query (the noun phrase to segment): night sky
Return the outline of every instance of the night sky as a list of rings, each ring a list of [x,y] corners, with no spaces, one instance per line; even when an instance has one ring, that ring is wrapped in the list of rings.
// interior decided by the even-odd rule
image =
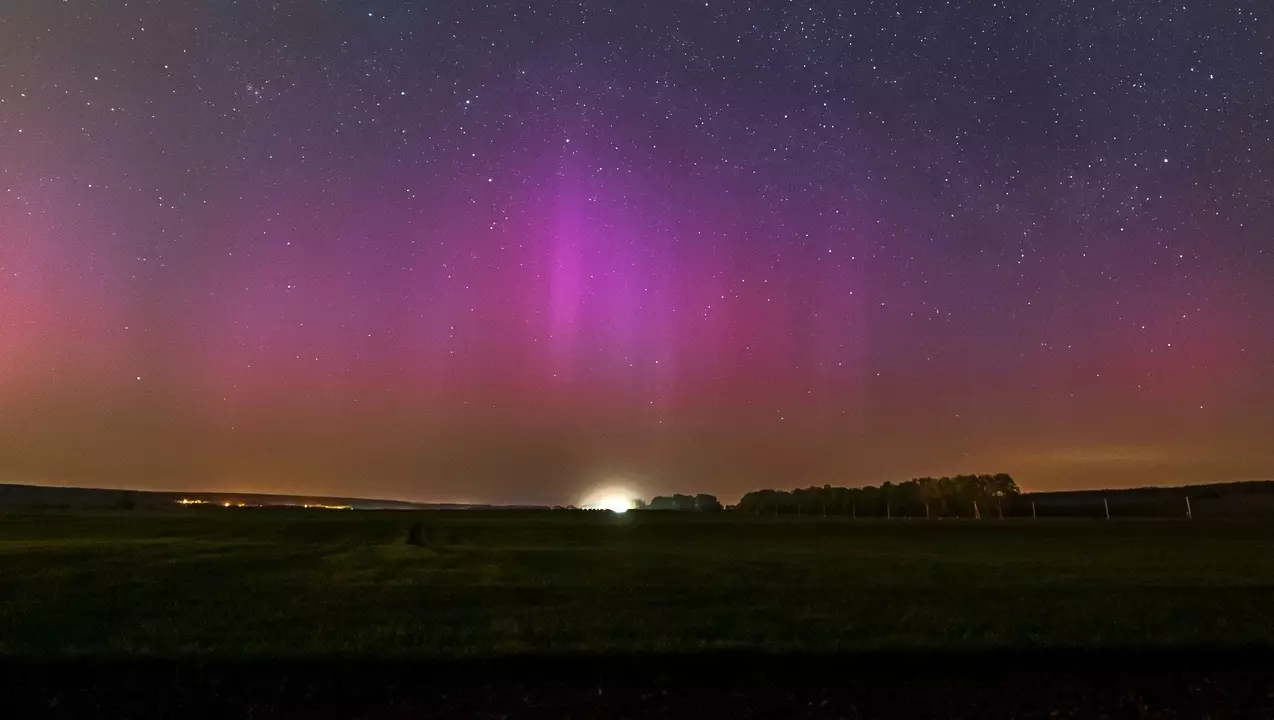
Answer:
[[[325,0],[15,0],[0,8],[0,480],[119,487],[325,493],[445,501],[573,503],[588,487],[613,481],[645,492],[716,492],[729,502],[752,488],[860,484],[966,472],[1010,472],[1026,490],[1274,477],[1274,11],[1268,2],[727,2],[408,2]]]

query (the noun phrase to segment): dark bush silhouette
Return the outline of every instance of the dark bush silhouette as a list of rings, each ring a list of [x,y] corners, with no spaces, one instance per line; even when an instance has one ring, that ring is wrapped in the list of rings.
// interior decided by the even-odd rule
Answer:
[[[656,496],[647,504],[637,504],[638,508],[657,510],[692,511],[706,511],[713,512],[722,510],[723,506],[714,495],[700,493],[696,495],[676,494],[670,497],[666,496]]]
[[[407,543],[413,546],[422,547],[426,545],[426,539],[425,526],[423,521],[417,521],[411,525],[408,531],[407,538]]]
[[[694,509],[699,511],[710,512],[720,511],[724,508],[715,495],[699,493],[694,498]]]

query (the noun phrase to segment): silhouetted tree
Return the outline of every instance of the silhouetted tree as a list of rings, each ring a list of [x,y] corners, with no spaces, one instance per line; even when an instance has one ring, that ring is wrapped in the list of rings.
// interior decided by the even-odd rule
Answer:
[[[777,514],[782,506],[786,504],[787,492],[770,489],[748,492],[742,497],[736,507],[738,511],[760,514]]]
[[[1000,473],[989,478],[985,486],[988,493],[994,502],[999,517],[1003,519],[1006,506],[1011,507],[1012,501],[1021,494],[1020,489],[1012,478],[1008,474]]]
[[[723,508],[717,497],[712,494],[696,494],[694,501],[695,509],[699,511],[714,512],[722,510]]]
[[[679,493],[673,495],[674,506],[676,510],[685,511],[691,511],[695,509],[695,500],[694,496]]]

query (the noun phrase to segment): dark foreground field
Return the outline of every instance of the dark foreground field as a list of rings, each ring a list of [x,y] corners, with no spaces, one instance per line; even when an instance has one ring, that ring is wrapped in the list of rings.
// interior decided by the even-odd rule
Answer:
[[[176,703],[228,715],[471,716],[705,715],[867,717],[891,714],[962,716],[1267,716],[1274,711],[1274,532],[1263,525],[1174,522],[866,522],[654,514],[361,512],[198,508],[183,512],[8,512],[0,516],[0,684],[26,714],[169,716]],[[407,544],[408,529],[423,519],[424,547]]]

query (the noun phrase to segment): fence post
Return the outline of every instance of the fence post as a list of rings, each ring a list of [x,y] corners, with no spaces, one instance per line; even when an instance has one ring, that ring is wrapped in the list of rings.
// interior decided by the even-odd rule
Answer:
[[[980,512],[976,499],[974,502],[973,500],[974,519],[981,520]]]
[[[1191,520],[1192,518],[1192,509],[1190,500],[1189,496],[1185,496],[1186,506],[1186,519]]]
[[[1037,520],[1038,519],[1036,511],[1036,505],[1035,501],[1031,501],[1032,512],[1032,516],[1033,520]]]
[[[1110,519],[1110,513],[1109,506],[1107,498],[1103,497],[1103,501],[1105,512],[1105,519],[1108,520]]]

